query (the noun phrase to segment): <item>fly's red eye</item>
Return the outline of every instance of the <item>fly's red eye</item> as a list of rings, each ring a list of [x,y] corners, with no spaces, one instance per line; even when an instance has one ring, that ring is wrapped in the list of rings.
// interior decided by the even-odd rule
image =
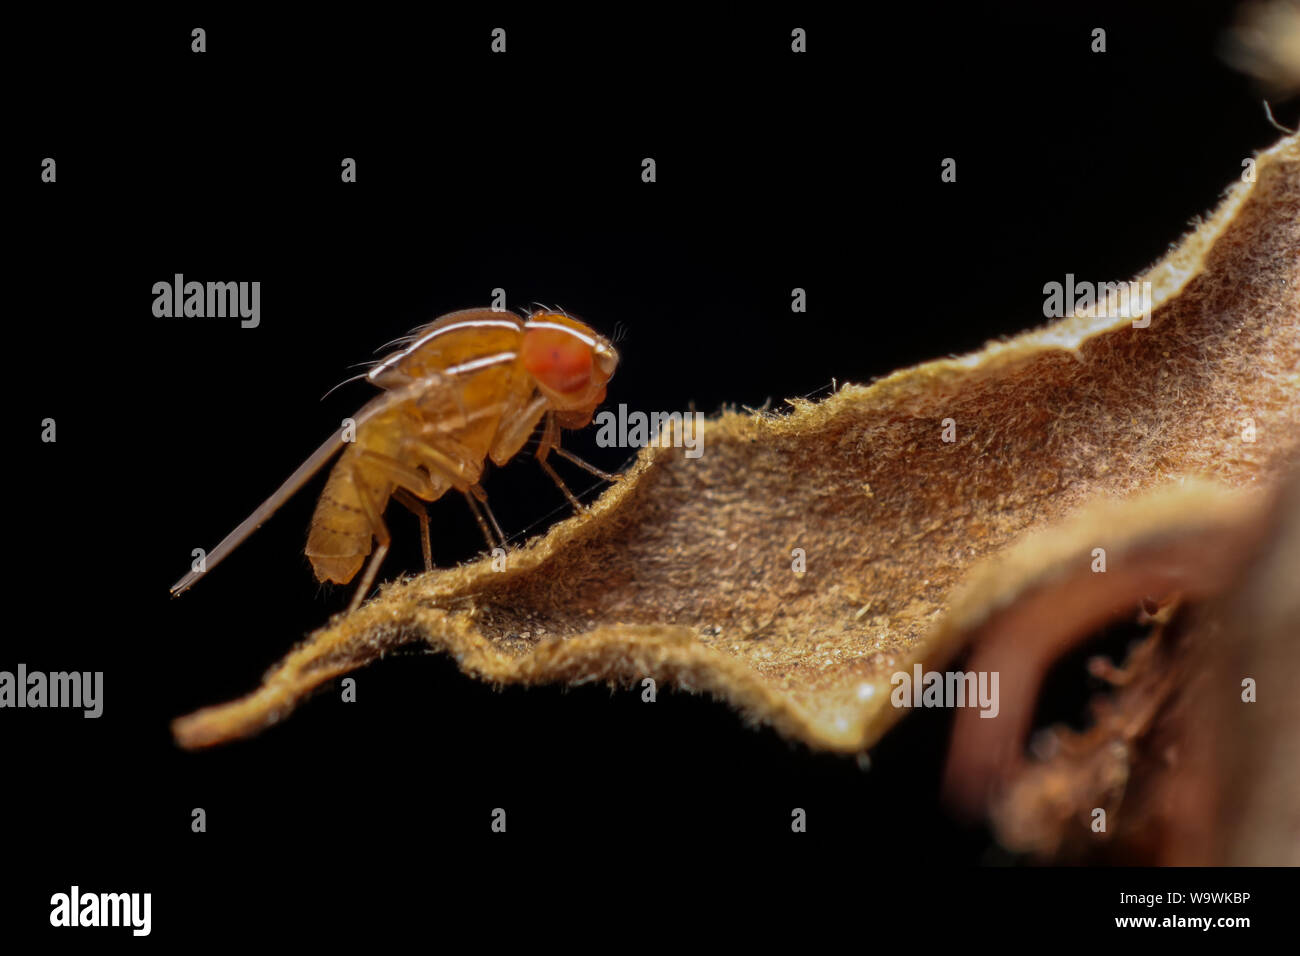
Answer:
[[[540,382],[548,388],[562,394],[573,394],[586,388],[591,381],[593,363],[591,347],[575,335],[563,330],[550,328],[534,328],[526,333],[523,344],[523,362],[526,369]]]

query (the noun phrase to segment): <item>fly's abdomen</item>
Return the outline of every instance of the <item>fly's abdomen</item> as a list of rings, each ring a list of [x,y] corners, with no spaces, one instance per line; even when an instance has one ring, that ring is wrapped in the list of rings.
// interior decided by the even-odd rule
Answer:
[[[372,548],[372,539],[375,531],[361,496],[365,493],[375,505],[376,513],[381,513],[387,498],[387,489],[377,489],[384,492],[381,498],[365,481],[364,469],[357,467],[356,445],[348,448],[331,472],[313,515],[308,536],[306,552],[318,580],[322,582],[347,583],[356,575]]]

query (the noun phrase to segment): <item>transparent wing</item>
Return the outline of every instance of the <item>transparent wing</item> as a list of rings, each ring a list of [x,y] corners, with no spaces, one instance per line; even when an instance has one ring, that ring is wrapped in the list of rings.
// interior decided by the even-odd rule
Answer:
[[[258,528],[343,448],[344,428],[338,430],[295,470],[277,490],[218,544],[206,557],[203,571],[191,571],[174,584],[170,590],[173,596],[183,593],[218,564]],[[448,379],[445,375],[435,374],[395,387],[373,399],[352,417],[358,429],[367,421],[398,405],[447,387]]]

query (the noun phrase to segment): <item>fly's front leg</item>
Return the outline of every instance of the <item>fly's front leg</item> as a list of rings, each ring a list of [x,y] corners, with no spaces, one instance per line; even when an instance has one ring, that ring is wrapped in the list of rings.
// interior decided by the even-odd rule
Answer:
[[[588,509],[575,497],[561,478],[547,460],[547,456],[552,449],[558,450],[559,434],[560,429],[553,413],[548,413],[545,418],[545,424],[536,454],[536,458],[540,466],[556,484],[566,497],[576,512],[584,512]]]
[[[606,481],[613,482],[619,480],[619,475],[608,473],[590,464],[562,447],[557,442],[552,450],[557,454],[587,471],[593,475]]]

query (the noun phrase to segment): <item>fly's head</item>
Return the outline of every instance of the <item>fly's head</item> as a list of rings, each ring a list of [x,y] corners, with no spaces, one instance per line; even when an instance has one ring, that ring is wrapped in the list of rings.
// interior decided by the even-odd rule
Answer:
[[[522,344],[522,363],[557,415],[559,423],[563,428],[580,428],[589,423],[596,409],[605,399],[607,385],[617,367],[619,356],[611,342],[584,323],[565,314],[547,311],[531,313],[527,321]]]

